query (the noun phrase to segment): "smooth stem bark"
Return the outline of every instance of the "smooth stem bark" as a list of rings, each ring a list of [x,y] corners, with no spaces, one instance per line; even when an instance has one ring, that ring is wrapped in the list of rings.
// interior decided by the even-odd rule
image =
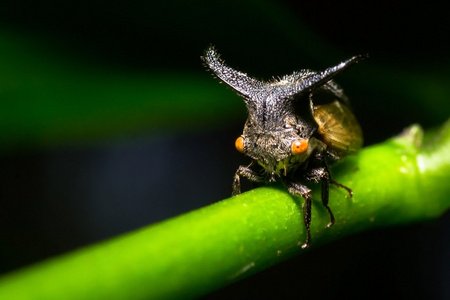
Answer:
[[[303,253],[301,246],[305,240],[305,231],[302,219],[302,199],[293,197],[278,185],[262,187],[154,225],[93,245],[10,274],[0,279],[0,299],[170,299],[196,297],[245,277],[295,255]],[[422,132],[418,126],[412,126],[400,137],[362,150],[357,156],[349,157],[333,169],[337,181],[351,187],[354,192],[353,198],[349,199],[346,191],[333,187],[330,192],[330,206],[336,216],[336,224],[331,228],[325,228],[330,218],[320,202],[319,188],[315,187],[313,197],[312,230],[312,248],[353,233],[373,228],[403,224],[437,217],[449,208],[450,140],[450,121],[440,131],[427,138],[428,142],[421,146]]]

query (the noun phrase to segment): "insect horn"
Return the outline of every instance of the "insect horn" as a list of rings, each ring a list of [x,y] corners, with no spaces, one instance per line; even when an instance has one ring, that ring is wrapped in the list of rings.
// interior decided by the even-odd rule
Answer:
[[[328,68],[323,71],[311,74],[311,75],[298,79],[291,87],[291,90],[287,93],[290,95],[294,95],[300,93],[304,91],[310,91],[316,87],[320,86],[324,84],[332,79],[337,75],[354,64],[368,58],[368,54],[364,55],[358,55],[351,58],[333,67]]]
[[[241,72],[233,69],[225,64],[225,63],[220,57],[220,55],[213,46],[209,46],[206,50],[204,54],[201,58],[209,69],[221,80],[241,95],[242,95],[246,104],[248,108],[254,108],[256,104],[254,99],[255,94],[259,93],[262,89],[262,82],[255,79],[247,76],[247,74]]]

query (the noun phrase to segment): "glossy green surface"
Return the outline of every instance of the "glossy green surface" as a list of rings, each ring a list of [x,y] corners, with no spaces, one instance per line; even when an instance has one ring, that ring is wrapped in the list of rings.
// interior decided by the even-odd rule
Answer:
[[[294,198],[282,189],[275,186],[269,186],[252,190],[240,195],[165,221],[39,264],[6,276],[0,280],[0,299],[175,299],[196,297],[240,279],[304,251],[300,248],[306,237],[301,215],[301,199]],[[450,207],[450,186],[442,183],[450,180],[450,120],[441,129],[428,138],[428,142],[421,146],[421,129],[414,125],[401,137],[364,149],[356,156],[347,158],[335,168],[336,180],[351,187],[355,197],[348,199],[344,190],[332,188],[330,195],[330,206],[336,216],[336,225],[327,229],[328,215],[320,203],[318,189],[313,193],[314,200],[312,214],[312,247],[358,232],[373,228],[404,224],[437,217]]]

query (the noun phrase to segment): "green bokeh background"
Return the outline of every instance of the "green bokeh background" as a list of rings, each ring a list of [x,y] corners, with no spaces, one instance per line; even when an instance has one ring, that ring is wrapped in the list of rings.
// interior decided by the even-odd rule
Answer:
[[[228,195],[231,177],[235,168],[246,161],[232,147],[245,119],[245,107],[239,98],[204,71],[199,56],[210,43],[216,45],[227,63],[255,77],[268,79],[304,68],[323,69],[358,53],[369,53],[370,59],[341,75],[338,80],[350,98],[354,110],[363,127],[366,144],[382,141],[400,132],[404,127],[416,122],[428,129],[442,124],[449,116],[450,83],[447,35],[444,12],[430,3],[384,5],[376,2],[310,3],[291,1],[229,1],[225,2],[183,1],[64,1],[32,1],[3,1],[0,5],[0,145],[2,178],[0,206],[2,273],[56,254],[222,199]],[[129,156],[135,156],[136,141],[149,141],[149,148],[163,146],[165,158],[175,171],[179,166],[184,190],[165,199],[166,211],[142,219],[140,223],[127,223],[133,214],[120,213],[123,207],[115,203],[95,202],[97,211],[81,197],[60,197],[70,195],[82,195],[83,184],[71,185],[71,181],[96,183],[96,179],[89,176],[92,169],[75,169],[68,161],[75,155],[83,166],[92,161],[103,161],[117,145],[129,145]],[[396,266],[396,277],[406,276],[401,269],[422,254],[425,244],[438,253],[449,247],[439,246],[439,236],[445,236],[444,225],[437,232],[403,259],[401,255],[412,241],[403,237],[419,232],[426,237],[432,229],[416,228],[406,232],[374,233],[372,238],[381,243],[386,239],[394,246],[391,254],[384,252],[367,237],[329,247],[316,254],[310,254],[310,261],[318,263],[321,270],[326,271],[333,262],[320,259],[334,251],[341,261],[356,259],[348,251],[363,260],[361,252],[350,248],[352,244],[369,252],[368,257],[375,257],[377,250],[382,252],[383,263]],[[155,168],[147,171],[160,180],[159,191],[145,191],[155,195],[180,186],[174,175]],[[438,261],[419,260],[417,268],[407,276],[412,282],[421,280],[425,270],[441,278],[442,274],[433,269],[423,269],[420,264],[439,265]],[[247,287],[237,285],[236,289],[251,290],[275,274],[297,272],[294,268],[286,265]],[[130,199],[125,205],[144,211],[158,205],[159,197],[149,197],[145,205]],[[100,224],[118,223],[111,216],[121,219],[121,226],[105,229],[92,220],[99,220],[109,213],[110,218]],[[306,258],[297,262],[309,277],[317,267]],[[402,289],[402,280],[381,281],[394,294]],[[62,193],[45,180],[56,176],[63,178]],[[145,186],[146,176],[136,165],[137,182]],[[377,274],[385,264],[365,266]],[[111,172],[121,184],[120,169],[111,168]],[[57,162],[63,162],[56,174],[48,175]],[[156,153],[139,153],[143,162]],[[353,268],[344,274],[358,274],[360,270]],[[130,184],[130,195],[138,187]],[[346,292],[336,287],[333,293]],[[416,291],[425,293],[419,284]]]

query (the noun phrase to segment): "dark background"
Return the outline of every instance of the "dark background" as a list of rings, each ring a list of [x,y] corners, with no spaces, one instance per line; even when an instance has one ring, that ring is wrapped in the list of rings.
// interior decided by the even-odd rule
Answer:
[[[401,3],[366,1],[331,2],[325,1],[273,1],[282,9],[274,11],[264,2],[241,1],[239,5],[233,2],[123,1],[32,1],[14,0],[0,3],[0,27],[56,41],[62,53],[68,52],[74,60],[87,60],[113,68],[136,72],[156,70],[179,70],[196,73],[204,72],[199,57],[206,46],[213,42],[231,65],[262,79],[282,75],[301,68],[324,68],[358,53],[370,53],[367,65],[385,67],[376,77],[367,75],[367,80],[379,79],[367,85],[354,85],[344,76],[339,82],[345,87],[364,132],[366,145],[382,141],[398,133],[405,127],[417,121],[426,128],[440,125],[448,116],[449,106],[440,107],[440,116],[424,112],[422,103],[413,103],[401,89],[407,89],[402,78],[393,76],[386,67],[421,76],[448,76],[448,17],[447,12],[432,2]],[[25,147],[4,152],[0,158],[0,272],[4,273],[58,254],[141,227],[228,197],[231,191],[231,179],[237,166],[247,160],[234,150],[232,142],[240,133],[245,117],[242,113],[241,119],[214,128],[147,131],[126,135],[122,133],[100,143],[72,144],[69,138],[64,147]],[[311,299],[368,298],[391,297],[401,299],[446,299],[450,298],[449,279],[449,213],[430,223],[368,232],[341,240],[312,251],[209,295],[207,299],[253,298],[292,298],[302,295]],[[288,29],[296,25],[309,30],[300,40]],[[362,63],[353,70],[362,76],[368,72]],[[291,18],[282,23],[283,17],[270,15],[282,12]],[[385,87],[388,80],[392,86],[400,85],[395,91]],[[183,145],[182,158],[178,152],[179,145]]]

